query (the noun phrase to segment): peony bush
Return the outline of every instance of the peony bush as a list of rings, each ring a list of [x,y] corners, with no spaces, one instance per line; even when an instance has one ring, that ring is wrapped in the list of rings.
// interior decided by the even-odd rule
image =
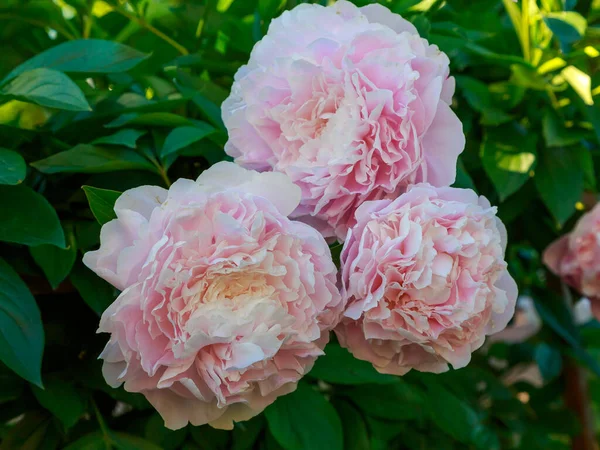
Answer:
[[[0,37],[5,50],[0,62],[0,190],[0,449],[123,449],[210,450],[545,449],[590,449],[596,447],[599,366],[596,278],[597,205],[596,25],[600,12],[594,2],[573,2],[298,0],[24,2],[9,1],[0,7]]]

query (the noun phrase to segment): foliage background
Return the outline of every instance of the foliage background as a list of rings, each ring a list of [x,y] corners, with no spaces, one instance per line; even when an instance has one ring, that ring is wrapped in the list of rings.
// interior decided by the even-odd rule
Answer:
[[[570,309],[571,295],[544,271],[539,256],[549,242],[572,227],[577,217],[596,202],[600,128],[599,94],[600,2],[580,0],[393,0],[380,2],[411,20],[425,37],[449,54],[458,85],[453,107],[463,122],[468,146],[461,157],[457,186],[473,188],[496,204],[509,232],[508,262],[522,294],[532,297],[543,322],[542,330],[526,342],[513,345],[497,342],[476,353],[469,367],[437,376],[413,372],[402,378],[380,375],[332,342],[297,392],[280,399],[263,414],[229,432],[194,426],[174,432],[167,430],[142,396],[109,388],[103,381],[97,356],[108,337],[95,334],[99,315],[118,293],[81,264],[81,255],[98,244],[100,224],[113,218],[112,204],[120,191],[143,184],[165,185],[180,177],[196,178],[210,164],[227,158],[222,149],[227,137],[218,110],[238,67],[247,61],[252,45],[263,36],[271,19],[300,0],[53,0],[2,0],[0,10],[0,362],[0,449],[167,449],[205,450],[474,449],[550,449],[587,448],[600,430],[586,406],[600,418],[600,324],[575,325]],[[526,374],[541,373],[541,385]]]

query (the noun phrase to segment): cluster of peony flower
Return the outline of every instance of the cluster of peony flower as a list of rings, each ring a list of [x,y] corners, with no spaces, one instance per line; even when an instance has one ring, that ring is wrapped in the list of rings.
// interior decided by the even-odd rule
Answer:
[[[563,236],[551,244],[544,252],[543,259],[547,267],[555,274],[560,277],[568,284],[590,300],[591,309],[595,317],[600,320],[600,204],[597,204],[593,209],[581,217],[572,232]]]
[[[223,118],[230,134],[226,150],[238,163],[219,163],[202,173],[196,182],[180,178],[168,189],[146,186],[126,191],[115,203],[117,218],[102,227],[100,249],[85,255],[85,264],[123,292],[101,317],[100,330],[111,335],[103,354],[105,378],[110,385],[145,394],[171,428],[208,423],[223,429],[257,414],[278,397],[292,391],[322,353],[333,329],[342,345],[381,372],[401,375],[412,369],[434,373],[465,366],[488,335],[503,329],[513,315],[517,293],[504,261],[506,233],[489,202],[472,191],[448,187],[455,180],[457,156],[464,148],[462,125],[449,107],[455,86],[448,73],[448,57],[419,36],[413,25],[378,4],[359,8],[344,0],[329,7],[303,4],[273,21],[266,36],[255,46],[248,64],[239,70],[229,98],[223,103]],[[326,239],[344,241],[339,278]]]

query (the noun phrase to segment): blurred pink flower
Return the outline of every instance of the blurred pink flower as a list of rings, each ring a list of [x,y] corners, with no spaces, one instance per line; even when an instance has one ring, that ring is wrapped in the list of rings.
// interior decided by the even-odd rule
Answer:
[[[127,391],[143,393],[172,429],[208,423],[217,428],[231,428],[234,421],[245,420],[259,413],[279,396],[293,391],[298,380],[309,371],[328,340],[329,331],[337,324],[343,307],[336,283],[336,269],[326,242],[318,232],[305,224],[289,220],[286,216],[298,205],[300,191],[284,174],[252,172],[230,163],[219,163],[201,175],[196,182],[180,178],[169,190],[147,186],[126,191],[115,203],[117,218],[102,227],[100,250],[85,254],[84,262],[99,275],[124,291],[102,316],[99,331],[112,334],[101,356],[104,360],[103,373],[108,383],[115,387],[123,383]]]
[[[517,291],[516,284],[507,271],[504,259],[507,232],[487,200],[470,190],[451,188],[435,188],[427,184],[417,184],[397,199],[366,202],[356,212],[357,223],[350,231],[341,255],[343,288],[342,295],[348,303],[344,318],[336,330],[340,342],[358,358],[372,362],[377,370],[383,373],[402,375],[412,369],[438,373],[447,370],[450,363],[455,369],[469,364],[472,352],[482,345],[486,336],[503,330],[514,313]]]
[[[600,203],[580,218],[572,232],[563,236],[551,244],[544,252],[543,261],[553,273],[560,277],[568,284],[590,299],[593,315],[600,320]]]
[[[376,3],[360,8],[346,1],[339,1],[330,7],[302,4],[271,22],[267,35],[255,45],[248,63],[237,72],[230,96],[222,105],[222,117],[230,135],[225,151],[243,166],[262,171],[272,170],[287,173],[302,190],[301,204],[293,215],[316,227],[327,237],[344,238],[349,227],[353,225],[355,209],[365,201],[397,197],[409,184],[426,181],[436,186],[451,185],[455,179],[457,158],[466,144],[461,123],[450,108],[456,82],[449,75],[448,56],[419,36],[413,24]]]

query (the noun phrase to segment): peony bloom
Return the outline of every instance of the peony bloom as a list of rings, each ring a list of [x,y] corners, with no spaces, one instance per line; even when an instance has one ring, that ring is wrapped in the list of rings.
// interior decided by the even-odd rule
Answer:
[[[543,256],[543,261],[553,273],[560,277],[568,284],[590,299],[592,312],[600,320],[600,204],[597,204],[593,209],[580,218],[572,232],[559,238],[546,249]]]
[[[449,74],[448,56],[419,36],[412,24],[377,3],[359,8],[346,1],[339,1],[330,7],[302,4],[271,22],[267,35],[255,45],[248,63],[237,71],[231,94],[222,107],[222,117],[230,135],[225,151],[243,166],[261,171],[278,171],[288,174],[302,190],[302,201],[292,216],[315,226],[327,237],[344,238],[349,227],[354,224],[354,211],[365,201],[396,197],[412,183],[426,181],[435,186],[451,185],[455,179],[457,158],[465,144],[461,123],[449,107],[456,84]]]
[[[336,283],[336,269],[326,242],[318,232],[306,224],[289,220],[286,216],[298,205],[300,191],[282,174],[252,172],[230,163],[219,163],[199,176],[197,182],[180,178],[169,190],[145,186],[126,191],[115,203],[117,218],[102,227],[100,250],[85,254],[84,263],[123,292],[102,316],[99,331],[112,334],[102,355],[104,379],[114,388],[124,382],[125,390],[143,393],[172,429],[208,423],[217,428],[231,428],[234,421],[246,420],[260,412],[279,396],[293,391],[298,380],[309,371],[328,340],[328,332],[337,324],[343,307]]]
[[[342,295],[348,303],[342,323],[335,329],[340,342],[358,358],[372,362],[377,370],[383,373],[402,375],[412,369],[438,373],[447,370],[450,363],[454,368],[464,367],[470,361],[471,353],[482,345],[486,336],[503,330],[514,313],[517,291],[516,284],[507,271],[504,256],[506,241],[505,229],[487,200],[466,189],[435,188],[427,184],[417,184],[397,199],[366,202],[356,212],[357,224],[350,230],[341,255],[343,288]]]

